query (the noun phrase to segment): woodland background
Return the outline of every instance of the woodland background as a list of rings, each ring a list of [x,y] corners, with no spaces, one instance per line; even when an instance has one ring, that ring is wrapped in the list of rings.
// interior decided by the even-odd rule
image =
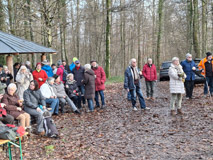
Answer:
[[[78,57],[83,65],[93,59],[97,60],[100,65],[104,67],[108,78],[111,76],[123,75],[125,69],[128,65],[129,59],[133,57],[137,58],[139,67],[142,68],[148,57],[153,58],[159,69],[161,62],[169,60],[174,56],[184,59],[187,52],[191,52],[195,58],[204,57],[206,52],[213,50],[213,0],[0,0],[0,30],[38,43],[45,46],[50,47],[58,51],[57,55],[47,56],[50,61],[55,62],[60,59],[66,59],[70,65],[74,56]],[[23,62],[28,59],[33,62],[33,65],[40,60],[40,55],[27,56],[21,55],[16,55],[15,61]],[[3,58],[1,58],[1,64],[5,63]]]

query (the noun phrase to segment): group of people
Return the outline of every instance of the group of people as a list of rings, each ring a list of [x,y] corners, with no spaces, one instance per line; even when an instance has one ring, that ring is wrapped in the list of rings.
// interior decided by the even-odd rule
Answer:
[[[29,60],[24,64],[14,63],[14,75],[13,77],[6,66],[0,66],[0,97],[1,101],[0,106],[0,122],[8,124],[13,124],[14,119],[18,120],[21,126],[27,130],[31,129],[30,121],[32,117],[36,118],[37,128],[37,133],[40,135],[44,135],[43,116],[43,111],[48,110],[53,115],[59,115],[59,108],[62,114],[66,112],[65,107],[67,103],[74,113],[79,114],[81,113],[82,104],[85,107],[87,99],[88,107],[87,112],[93,112],[95,107],[105,108],[105,104],[104,93],[106,77],[103,68],[99,66],[95,60],[93,60],[88,64],[82,66],[77,58],[74,56],[72,65],[67,65],[65,61],[58,60],[57,65],[53,64],[50,67],[50,63],[46,60],[36,64],[35,70],[31,69]],[[101,98],[101,105],[99,102],[99,94]],[[94,107],[93,99],[96,103],[96,106]],[[14,82],[11,81],[14,77]]]
[[[183,114],[182,109],[182,102],[183,94],[187,93],[186,94],[186,99],[194,99],[193,94],[194,84],[195,78],[195,74],[205,77],[206,82],[204,85],[204,95],[207,96],[209,92],[212,97],[213,95],[213,57],[211,52],[207,52],[205,58],[201,60],[197,67],[194,61],[191,54],[189,53],[186,54],[186,59],[180,62],[178,57],[173,57],[168,73],[170,80],[170,91],[171,95],[170,106],[171,115],[181,114]],[[150,108],[146,107],[145,101],[142,94],[140,80],[143,76],[145,79],[146,88],[147,100],[154,99],[154,87],[157,80],[157,73],[156,68],[154,64],[152,64],[152,60],[150,57],[147,62],[144,66],[141,72],[137,67],[137,63],[135,58],[131,59],[128,67],[125,72],[124,79],[124,88],[128,91],[127,99],[131,101],[132,103],[133,110],[136,111],[138,110],[136,106],[136,96],[138,97],[141,109],[145,110]],[[176,108],[175,103],[177,103],[177,112]],[[198,66],[198,71],[197,69]]]

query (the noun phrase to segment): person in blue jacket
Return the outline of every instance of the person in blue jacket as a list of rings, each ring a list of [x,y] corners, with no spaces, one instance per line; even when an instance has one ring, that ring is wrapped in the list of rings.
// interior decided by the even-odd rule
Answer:
[[[45,60],[41,62],[42,66],[41,69],[45,71],[47,73],[48,77],[53,77],[53,73],[52,69],[47,60]]]
[[[75,67],[75,61],[77,61],[79,59],[75,57],[74,56],[72,64],[70,64],[69,68],[70,66],[70,71],[72,72]]]
[[[139,100],[140,106],[140,108],[145,110],[149,110],[151,108],[146,107],[145,101],[143,97],[143,95],[141,89],[141,84],[140,80],[142,75],[142,72],[137,68],[137,64],[136,59],[132,58],[130,61],[129,65],[125,71],[124,82],[124,89],[131,94],[131,98],[132,106],[134,111],[137,111],[136,104],[136,97],[137,95]]]
[[[192,55],[189,53],[187,53],[186,56],[186,60],[182,61],[181,63],[183,70],[185,73],[187,77],[186,77],[184,85],[185,85],[186,93],[186,99],[191,99],[193,98],[192,94],[193,94],[194,85],[195,77],[196,64],[195,63],[192,59]]]

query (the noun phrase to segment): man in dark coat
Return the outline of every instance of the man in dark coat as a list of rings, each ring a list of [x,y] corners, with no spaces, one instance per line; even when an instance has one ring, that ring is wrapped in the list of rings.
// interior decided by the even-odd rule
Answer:
[[[85,99],[87,99],[89,110],[89,112],[93,112],[94,111],[94,107],[93,100],[95,96],[95,74],[93,70],[91,70],[91,65],[89,64],[87,64],[83,67],[85,67],[84,78],[85,79],[81,82],[83,82],[85,86],[85,95],[84,93]]]
[[[189,53],[187,53],[186,56],[186,60],[185,60],[181,62],[181,67],[182,65],[183,70],[185,73],[187,77],[186,77],[184,85],[185,85],[186,91],[186,99],[190,99],[188,98],[192,99],[193,98],[192,95],[194,86],[195,74],[196,67],[195,63],[192,59],[192,55]]]
[[[134,111],[137,111],[136,104],[136,95],[138,96],[140,104],[141,109],[151,109],[147,107],[146,106],[145,101],[142,94],[141,88],[141,84],[140,79],[142,74],[137,67],[137,65],[136,58],[135,60],[134,58],[130,60],[130,63],[128,67],[125,72],[124,87],[127,91],[128,93],[130,90],[132,105]]]
[[[80,91],[81,91],[83,105],[84,103],[84,106],[86,102],[85,101],[84,95],[85,89],[83,84],[82,81],[84,78],[84,72],[85,70],[83,66],[82,67],[79,60],[78,60],[76,61],[75,62],[75,67],[72,72],[74,74],[74,78],[76,82],[77,80],[77,84]]]

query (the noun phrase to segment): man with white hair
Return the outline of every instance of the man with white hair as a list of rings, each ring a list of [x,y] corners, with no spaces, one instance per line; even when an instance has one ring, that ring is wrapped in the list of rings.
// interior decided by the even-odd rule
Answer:
[[[157,73],[156,66],[152,63],[152,59],[150,57],[145,65],[144,64],[143,70],[142,72],[145,79],[146,85],[146,87],[147,99],[151,99],[154,100],[154,87],[155,83],[157,80]]]
[[[141,85],[140,81],[142,74],[137,67],[137,64],[136,59],[132,58],[130,61],[129,65],[126,70],[125,72],[124,87],[129,93],[130,91],[131,96],[132,106],[134,111],[137,111],[136,104],[136,95],[138,96],[140,104],[141,109],[148,109],[150,108],[146,107],[145,101],[143,97],[141,89]]]
[[[186,91],[186,99],[191,99],[193,98],[192,94],[193,94],[194,83],[195,77],[195,73],[196,67],[195,63],[192,59],[192,55],[189,53],[187,53],[186,56],[186,60],[182,61],[181,64],[182,67],[184,72],[185,72],[186,76],[187,76],[184,83]]]

